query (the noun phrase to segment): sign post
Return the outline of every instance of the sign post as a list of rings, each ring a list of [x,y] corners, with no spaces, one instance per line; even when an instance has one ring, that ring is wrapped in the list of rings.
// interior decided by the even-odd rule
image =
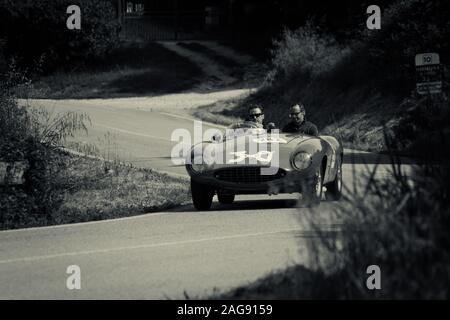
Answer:
[[[416,75],[416,85],[417,93],[421,95],[425,95],[440,94],[442,91],[442,74],[440,62],[439,54],[435,53],[425,53],[421,54],[417,54],[415,57]]]

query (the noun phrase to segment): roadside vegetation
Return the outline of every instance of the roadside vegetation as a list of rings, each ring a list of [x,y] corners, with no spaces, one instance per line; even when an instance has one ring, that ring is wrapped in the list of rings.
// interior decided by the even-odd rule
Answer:
[[[52,74],[37,77],[22,91],[23,87],[18,89],[18,94],[23,97],[34,98],[69,99],[108,98],[146,96],[179,92],[191,89],[201,83],[203,75],[201,69],[186,58],[180,56],[156,43],[127,43],[123,42],[120,46],[107,53],[101,61],[93,60],[81,65],[76,65],[73,69],[65,70],[55,70]]]
[[[432,99],[415,95],[414,57],[417,52],[440,52],[444,79],[448,79],[449,33],[448,9],[444,1],[405,0],[396,2],[384,13],[382,30],[375,33],[367,31],[355,33],[350,42],[342,43],[312,23],[296,31],[286,31],[273,52],[272,71],[268,74],[266,84],[255,94],[235,104],[232,114],[242,115],[248,102],[259,102],[266,106],[266,118],[282,123],[286,117],[282,112],[293,102],[301,100],[306,104],[309,119],[319,124],[322,132],[338,136],[350,147],[376,151],[384,151],[391,156],[391,177],[386,179],[376,178],[377,166],[367,174],[368,184],[358,190],[345,190],[343,199],[336,205],[330,220],[337,222],[336,232],[327,231],[316,217],[319,213],[311,209],[310,214],[299,215],[299,221],[305,230],[313,230],[317,236],[308,239],[306,248],[309,259],[305,265],[294,265],[285,270],[277,271],[249,285],[212,295],[210,299],[450,299],[450,239],[448,231],[450,224],[450,168],[447,163],[450,153],[450,111],[448,101],[448,80],[445,80],[443,94]],[[370,276],[366,269],[372,265],[379,266],[381,273],[381,290],[369,290],[366,282]],[[412,174],[402,171],[397,156],[400,153],[416,157],[418,161]]]
[[[244,68],[239,63],[234,60],[222,55],[215,51],[197,42],[180,42],[176,44],[189,50],[197,52],[204,55],[210,59],[214,61],[226,69],[229,74],[241,81],[245,72]]]
[[[83,22],[81,31],[70,31],[65,27],[66,9],[72,2],[64,0],[53,0],[16,2],[8,0],[0,0],[0,123],[0,162],[10,168],[13,163],[25,163],[23,183],[14,185],[10,177],[0,186],[0,229],[12,229],[115,218],[163,210],[189,201],[189,186],[187,181],[147,169],[137,168],[118,161],[110,145],[111,141],[105,141],[108,153],[103,159],[98,148],[88,145],[71,145],[78,153],[69,152],[64,148],[75,134],[88,133],[90,122],[88,115],[71,112],[55,114],[39,108],[22,107],[18,105],[17,98],[94,98],[165,93],[190,88],[203,73],[190,62],[156,44],[124,44],[119,42],[117,25],[112,1],[81,0],[77,3],[83,7]]]
[[[177,92],[192,88],[202,80],[202,70],[190,61],[155,43],[125,43],[119,40],[119,25],[116,18],[115,1],[105,0],[81,0],[76,3],[83,8],[82,30],[67,30],[66,25],[66,8],[74,3],[67,0],[22,1],[0,0],[0,41],[3,45],[7,61],[13,61],[18,70],[30,80],[26,86],[20,86],[16,92],[22,98],[51,98],[56,99],[107,98],[152,95]]]
[[[71,155],[66,157],[67,167],[59,178],[59,188],[63,194],[61,206],[52,215],[52,220],[46,223],[55,224],[72,223],[119,218],[169,209],[190,202],[189,186],[187,179],[177,178],[148,169],[140,168],[115,161],[107,161]]]
[[[306,249],[308,258],[304,265],[293,265],[285,270],[277,271],[247,286],[240,287],[228,292],[219,292],[208,298],[215,299],[450,299],[450,236],[448,232],[450,225],[450,166],[441,164],[448,159],[450,145],[448,141],[441,148],[440,158],[427,159],[416,167],[413,175],[406,174],[401,168],[396,157],[392,155],[391,178],[385,179],[376,178],[377,167],[368,172],[368,184],[354,191],[346,190],[343,200],[337,202],[329,220],[325,222],[318,219],[320,207],[299,215],[299,222],[304,230],[311,230],[316,235],[306,239]],[[367,274],[367,268],[373,264],[380,268],[380,290],[368,290],[367,281],[373,273]],[[338,227],[335,231],[326,230],[323,225],[332,223]]]
[[[400,0],[383,10],[381,30],[367,30],[365,23],[360,25],[357,30],[349,30],[347,37],[335,36],[332,30],[327,30],[313,19],[297,30],[286,30],[279,38],[274,40],[271,60],[264,84],[253,94],[240,100],[221,102],[202,108],[198,115],[211,113],[210,120],[216,114],[244,117],[249,103],[258,103],[265,107],[266,119],[274,122],[281,128],[288,120],[288,107],[301,100],[307,108],[307,118],[318,125],[321,133],[334,135],[342,139],[347,147],[371,151],[388,151],[384,139],[384,133],[406,140],[398,143],[399,151],[409,151],[417,135],[404,134],[406,126],[410,131],[418,130],[424,133],[434,129],[433,117],[428,109],[426,99],[415,94],[415,75],[414,58],[416,53],[435,52],[440,53],[444,77],[444,94],[439,103],[448,105],[449,71],[447,57],[450,56],[450,42],[447,35],[450,31],[448,19],[449,11],[445,1]],[[220,123],[224,124],[223,119],[219,118]]]
[[[78,155],[65,151],[66,139],[73,136],[78,131],[88,131],[89,119],[86,115],[74,113],[52,114],[43,109],[28,109],[18,106],[16,99],[12,92],[11,82],[2,83],[0,90],[0,161],[5,163],[24,162],[28,163],[28,167],[25,171],[23,184],[15,185],[6,183],[0,186],[0,229],[10,229],[116,218],[166,209],[189,201],[189,186],[187,181],[150,170],[138,168],[119,162],[111,151],[107,160],[103,160],[95,147],[87,145],[73,145],[83,154],[88,153],[95,156]],[[8,74],[9,80],[14,75]]]
[[[74,3],[68,0],[12,1],[14,0],[0,0],[0,37],[5,43],[5,53],[8,59],[14,59],[17,65],[29,74],[34,73],[48,74],[58,69],[70,70],[76,65],[91,60],[101,61],[107,53],[118,46],[118,28],[114,3],[108,0],[77,0],[76,4],[83,9],[82,26],[81,30],[72,31],[66,28],[66,20],[69,16],[66,12],[67,8]]]

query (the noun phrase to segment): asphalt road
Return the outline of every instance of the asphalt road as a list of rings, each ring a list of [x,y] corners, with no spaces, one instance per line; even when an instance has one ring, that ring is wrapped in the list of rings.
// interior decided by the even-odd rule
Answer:
[[[297,203],[295,195],[283,195],[275,197],[259,196],[239,196],[233,205],[223,206],[215,202],[210,212],[196,212],[191,205],[165,212],[109,221],[11,231],[0,232],[0,299],[147,299],[184,298],[185,294],[194,298],[205,297],[216,290],[225,291],[254,281],[274,271],[296,263],[309,264],[305,243],[314,235],[309,225],[311,220],[318,221],[323,228],[332,230],[339,229],[339,221],[332,221],[330,214],[336,203],[323,201],[318,212],[313,212]],[[81,111],[89,114],[93,124],[88,136],[79,135],[75,140],[98,143],[107,157],[115,158],[185,176],[184,168],[171,165],[170,152],[175,143],[170,138],[174,129],[183,128],[193,131],[193,120],[187,117],[139,107],[125,107],[119,103],[76,101],[47,102],[43,104],[58,111]],[[66,268],[72,264],[81,268],[81,290],[69,290],[66,286]],[[358,163],[353,171],[350,164],[344,164],[344,181],[347,186],[352,186],[354,173],[359,179],[367,166]],[[352,152],[357,162],[363,158],[375,160],[373,155]],[[383,165],[379,175],[389,175],[387,166]],[[110,136],[106,145],[104,137]]]

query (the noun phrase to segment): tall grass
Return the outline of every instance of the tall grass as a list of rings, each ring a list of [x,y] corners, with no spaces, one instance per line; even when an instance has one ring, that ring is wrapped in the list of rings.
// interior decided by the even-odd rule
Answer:
[[[408,170],[392,155],[388,178],[382,176],[382,169],[377,165],[360,170],[353,165],[354,177],[354,184],[346,184],[342,201],[332,203],[332,212],[323,213],[323,205],[308,212],[304,209],[298,212],[298,219],[304,233],[309,231],[311,236],[301,238],[302,263],[271,274],[249,285],[243,286],[228,292],[220,292],[211,296],[212,299],[371,299],[450,299],[450,191],[450,169],[444,156],[439,161],[427,162],[414,166],[413,170]],[[380,266],[381,289],[370,290],[367,286],[368,275],[367,268],[372,265]],[[358,183],[361,171],[366,172]]]
[[[90,120],[86,114],[73,112],[59,113],[51,113],[44,109],[19,106],[14,95],[14,88],[18,83],[27,85],[27,80],[11,66],[0,86],[0,163],[24,162],[28,164],[24,174],[24,183],[20,185],[0,185],[0,229],[6,229],[88,221],[121,217],[164,209],[186,202],[189,198],[187,181],[149,170],[136,168],[118,160],[118,147],[111,134],[107,133],[99,143],[103,150],[91,144],[73,143],[69,138],[84,132],[88,132]],[[79,152],[70,152],[64,147],[69,147]]]
[[[13,87],[19,83],[27,82],[20,72],[15,71],[15,67],[11,66],[3,76],[4,81],[0,84],[0,141],[0,161],[9,163],[18,162],[26,162],[28,167],[25,171],[23,185],[10,185],[2,186],[0,192],[0,227],[11,225],[23,225],[26,221],[34,223],[50,220],[53,213],[58,209],[62,202],[63,194],[59,187],[58,174],[65,169],[66,163],[58,150],[63,146],[65,140],[79,130],[87,130],[86,123],[89,119],[85,114],[68,113],[57,115],[53,115],[43,109],[29,109],[19,106],[13,92]]]
[[[371,171],[366,184],[360,189],[347,191],[342,203],[338,205],[334,213],[334,218],[338,222],[340,231],[333,238],[313,221],[309,221],[319,236],[309,242],[309,251],[313,262],[313,269],[328,274],[326,281],[337,289],[333,298],[342,299],[448,299],[450,295],[450,235],[448,231],[450,227],[450,167],[444,162],[426,162],[416,166],[412,173],[406,174],[394,158],[390,169],[392,177],[385,179],[377,179],[377,165]],[[381,270],[381,290],[369,290],[366,285],[366,281],[369,276],[366,272],[366,268],[371,265],[378,265]],[[444,154],[448,156],[450,149]]]

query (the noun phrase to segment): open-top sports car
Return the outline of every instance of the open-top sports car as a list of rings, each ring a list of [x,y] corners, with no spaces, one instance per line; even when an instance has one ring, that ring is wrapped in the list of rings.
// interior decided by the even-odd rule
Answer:
[[[213,198],[217,194],[220,203],[228,204],[233,203],[236,194],[275,194],[300,192],[310,205],[318,205],[322,198],[322,188],[326,186],[325,199],[337,200],[341,199],[342,185],[342,173],[343,149],[338,140],[330,136],[319,136],[315,137],[302,134],[275,133],[258,128],[233,127],[224,137],[215,135],[212,139],[193,146],[186,162],[186,168],[191,178],[191,188],[193,203],[197,210],[207,210],[211,207]]]

